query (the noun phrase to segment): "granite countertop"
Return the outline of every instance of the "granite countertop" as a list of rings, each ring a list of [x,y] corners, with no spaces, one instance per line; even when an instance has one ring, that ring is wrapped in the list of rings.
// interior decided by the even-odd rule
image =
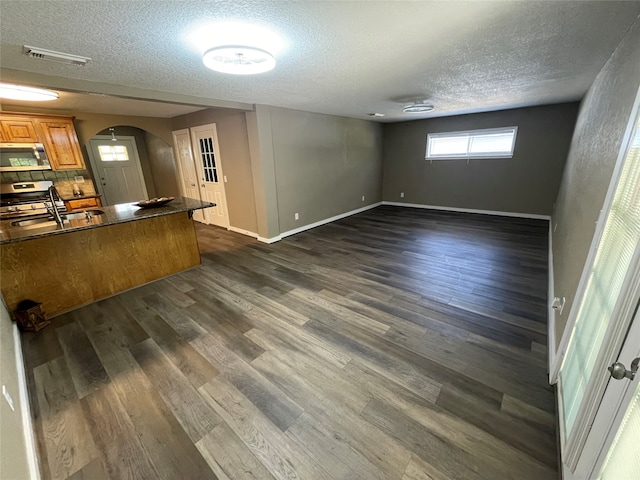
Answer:
[[[65,220],[62,228],[53,221],[31,226],[12,226],[11,224],[18,220],[28,220],[28,218],[6,220],[0,221],[0,244],[5,244],[24,241],[45,236],[59,235],[80,230],[96,228],[154,217],[202,209],[215,206],[214,203],[201,201],[186,197],[177,197],[174,201],[162,206],[151,208],[141,208],[132,203],[88,209],[88,211],[95,212],[100,211],[105,213],[99,215],[94,213],[90,220],[83,216],[81,218]],[[79,212],[75,211],[69,213],[74,214]]]

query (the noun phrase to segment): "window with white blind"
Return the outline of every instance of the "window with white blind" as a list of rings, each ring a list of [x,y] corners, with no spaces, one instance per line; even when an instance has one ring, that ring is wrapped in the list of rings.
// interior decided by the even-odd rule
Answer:
[[[578,414],[585,402],[590,401],[585,395],[594,374],[599,353],[609,329],[618,320],[615,315],[633,258],[640,241],[640,129],[636,125],[610,208],[605,221],[603,231],[584,294],[580,302],[574,328],[560,373],[565,438],[569,436],[574,428]]]
[[[426,159],[432,160],[509,158],[513,156],[518,126],[509,127],[441,133],[431,133],[427,135]]]
[[[628,409],[603,467],[597,480],[607,480],[636,479],[640,478],[640,458],[638,455],[638,443],[640,440],[640,382],[636,388],[634,397]]]

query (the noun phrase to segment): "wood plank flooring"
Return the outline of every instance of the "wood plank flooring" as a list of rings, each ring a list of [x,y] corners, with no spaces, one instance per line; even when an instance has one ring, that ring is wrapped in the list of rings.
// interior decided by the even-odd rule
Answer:
[[[197,226],[203,265],[55,318],[51,326],[36,334],[23,334],[23,347],[43,479],[168,479],[353,480],[497,479],[540,480],[557,478],[554,391],[546,382],[547,222],[541,221],[390,207],[380,207],[269,245],[216,227]]]

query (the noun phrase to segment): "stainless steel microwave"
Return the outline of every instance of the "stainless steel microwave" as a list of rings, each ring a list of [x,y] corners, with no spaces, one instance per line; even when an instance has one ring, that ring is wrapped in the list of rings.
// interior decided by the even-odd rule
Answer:
[[[51,170],[51,166],[43,143],[0,143],[0,172],[17,171],[46,170]]]

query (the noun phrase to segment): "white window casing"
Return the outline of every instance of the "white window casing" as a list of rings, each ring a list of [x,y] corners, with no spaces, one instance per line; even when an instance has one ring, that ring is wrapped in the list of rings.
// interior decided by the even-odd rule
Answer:
[[[429,133],[427,137],[426,160],[482,159],[505,158],[512,158],[514,150],[518,126],[497,128],[439,133]]]

